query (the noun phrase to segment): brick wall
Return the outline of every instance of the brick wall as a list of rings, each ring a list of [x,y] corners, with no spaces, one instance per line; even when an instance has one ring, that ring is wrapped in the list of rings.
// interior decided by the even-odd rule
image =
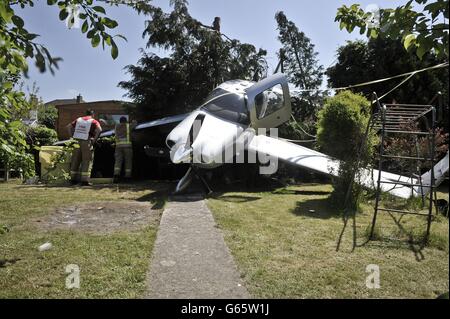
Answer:
[[[80,103],[61,105],[56,105],[58,112],[58,117],[56,125],[59,140],[65,140],[70,138],[69,134],[67,131],[66,126],[74,120],[80,116],[84,116],[87,110],[90,109],[94,110],[95,114],[94,118],[98,120],[101,114],[110,115],[122,115],[126,114],[126,112],[122,105],[124,103],[120,101],[98,101],[96,102],[90,102]]]

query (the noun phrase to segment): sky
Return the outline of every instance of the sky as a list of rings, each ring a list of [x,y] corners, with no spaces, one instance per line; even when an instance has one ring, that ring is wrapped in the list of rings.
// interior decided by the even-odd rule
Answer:
[[[74,98],[80,93],[85,101],[112,100],[129,100],[125,95],[126,91],[116,86],[119,82],[130,78],[124,67],[131,64],[136,64],[141,55],[140,49],[146,47],[146,40],[142,36],[147,17],[139,14],[127,7],[106,7],[107,16],[117,20],[119,26],[111,33],[124,35],[128,41],[117,40],[119,48],[119,58],[112,60],[109,50],[103,51],[101,47],[93,48],[79,29],[73,28],[69,30],[65,24],[58,19],[58,8],[47,6],[45,0],[38,0],[33,8],[17,9],[17,13],[24,18],[28,31],[39,34],[39,42],[45,45],[53,56],[64,58],[54,76],[49,72],[41,74],[30,62],[29,79],[25,81],[25,88],[32,88],[34,81],[39,89],[38,95],[46,102],[56,99]],[[362,38],[358,32],[348,33],[344,30],[340,30],[338,24],[334,20],[338,6],[360,3],[363,8],[371,4],[375,4],[382,8],[392,7],[407,2],[388,0],[248,0],[189,0],[189,11],[192,16],[206,25],[210,25],[216,16],[221,17],[221,31],[228,36],[264,49],[268,51],[267,60],[272,71],[278,63],[276,53],[280,48],[274,15],[279,11],[284,11],[289,20],[293,21],[310,39],[318,53],[319,63],[326,68],[335,63],[336,49],[347,41]],[[152,4],[162,7],[167,13],[170,9],[169,0],[153,0]],[[157,48],[146,48],[147,51],[161,55],[165,53]]]

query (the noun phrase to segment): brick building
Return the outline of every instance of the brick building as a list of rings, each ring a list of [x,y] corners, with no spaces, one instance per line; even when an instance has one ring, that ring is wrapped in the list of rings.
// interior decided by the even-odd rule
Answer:
[[[125,116],[128,118],[127,111],[123,108],[126,102],[114,100],[88,102],[84,102],[81,96],[78,96],[76,100],[57,100],[47,103],[52,104],[58,109],[58,116],[56,126],[57,133],[60,140],[65,140],[70,138],[66,128],[67,124],[71,122],[80,116],[83,116],[88,109],[94,110],[96,119],[101,121],[103,130],[108,130],[114,127],[114,124],[118,122],[121,116]],[[58,103],[58,101],[63,101],[62,103]]]

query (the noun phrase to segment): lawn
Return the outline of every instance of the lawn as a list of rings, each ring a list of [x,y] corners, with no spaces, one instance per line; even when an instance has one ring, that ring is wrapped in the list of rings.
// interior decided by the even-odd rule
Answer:
[[[163,183],[149,183],[117,187],[111,186],[95,186],[91,188],[28,186],[13,183],[0,183],[0,298],[139,298],[144,291],[146,274],[153,245],[156,235],[168,185]],[[152,202],[157,218],[153,222],[138,229],[120,229],[110,233],[90,232],[75,229],[66,230],[41,228],[39,224],[60,207],[98,201],[127,201]],[[80,269],[80,289],[66,289],[65,282],[68,275],[65,271],[68,264],[77,264]],[[52,242],[53,248],[47,251],[39,252],[37,247],[46,242]]]
[[[434,298],[449,290],[448,218],[438,217],[432,224],[430,243],[426,248],[412,242],[420,239],[425,229],[424,218],[415,216],[393,217],[383,212],[379,216],[376,240],[367,242],[367,235],[373,212],[373,199],[363,203],[362,211],[345,223],[343,217],[330,206],[327,199],[332,189],[330,185],[306,184],[262,191],[214,193],[207,201],[234,257],[251,296],[261,298]],[[16,183],[0,184],[0,298],[140,298],[145,290],[145,279],[160,217],[169,185],[165,183],[147,183],[119,187],[95,186],[91,188],[27,186]],[[58,208],[98,201],[151,203],[159,218],[138,229],[123,229],[105,233],[71,229],[54,229],[40,225]],[[65,269],[70,263],[80,266],[81,289],[66,289],[65,284],[67,274]],[[366,268],[370,263],[380,266],[381,289],[366,288]],[[36,247],[50,241],[54,248],[40,253]],[[391,204],[401,207],[401,202],[391,199]],[[439,192],[439,197],[448,199],[448,193]]]
[[[438,217],[432,224],[430,242],[427,247],[413,243],[422,237],[425,230],[424,217],[405,215],[401,218],[398,214],[391,216],[386,213],[379,213],[376,241],[367,241],[373,210],[373,200],[367,200],[362,206],[362,211],[345,221],[339,213],[329,205],[328,196],[332,189],[330,185],[306,184],[258,192],[225,192],[208,199],[208,205],[213,212],[215,218],[236,261],[250,293],[256,298],[435,298],[449,290],[449,227],[447,217]],[[371,264],[378,265],[380,270],[380,289],[370,289],[366,288],[366,267]],[[448,192],[437,195],[448,200]],[[396,207],[403,205],[394,200]]]

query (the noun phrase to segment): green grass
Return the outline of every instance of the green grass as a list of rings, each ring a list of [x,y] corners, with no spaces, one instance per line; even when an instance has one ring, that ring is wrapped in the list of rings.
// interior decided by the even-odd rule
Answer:
[[[0,183],[0,230],[0,261],[8,261],[0,270],[0,298],[139,298],[145,289],[145,279],[158,225],[148,225],[144,229],[131,231],[121,231],[106,235],[86,233],[80,231],[42,230],[32,222],[46,216],[57,207],[74,204],[78,202],[134,200],[155,202],[155,209],[162,210],[167,184],[162,183],[142,184],[118,187],[106,187],[96,186],[92,188],[25,186],[14,183]],[[65,289],[66,276],[65,269],[68,264],[77,264],[80,268],[81,289]],[[53,243],[53,249],[40,253],[36,247],[47,241]]]
[[[449,255],[448,251],[449,233],[448,219],[440,216],[432,225],[429,245],[425,247],[413,243],[423,237],[425,229],[425,218],[416,216],[406,215],[399,219],[400,215],[379,214],[376,231],[376,240],[368,241],[367,236],[373,213],[373,200],[364,201],[361,212],[346,220],[329,203],[327,199],[332,189],[330,185],[304,185],[261,192],[227,192],[207,200],[220,228],[224,231],[226,242],[230,248],[250,292],[254,297],[265,298],[434,298],[449,290]],[[367,275],[365,267],[370,264],[380,265],[381,289],[368,289],[365,284]],[[438,195],[448,199],[448,193]],[[395,203],[400,207],[404,203]]]

